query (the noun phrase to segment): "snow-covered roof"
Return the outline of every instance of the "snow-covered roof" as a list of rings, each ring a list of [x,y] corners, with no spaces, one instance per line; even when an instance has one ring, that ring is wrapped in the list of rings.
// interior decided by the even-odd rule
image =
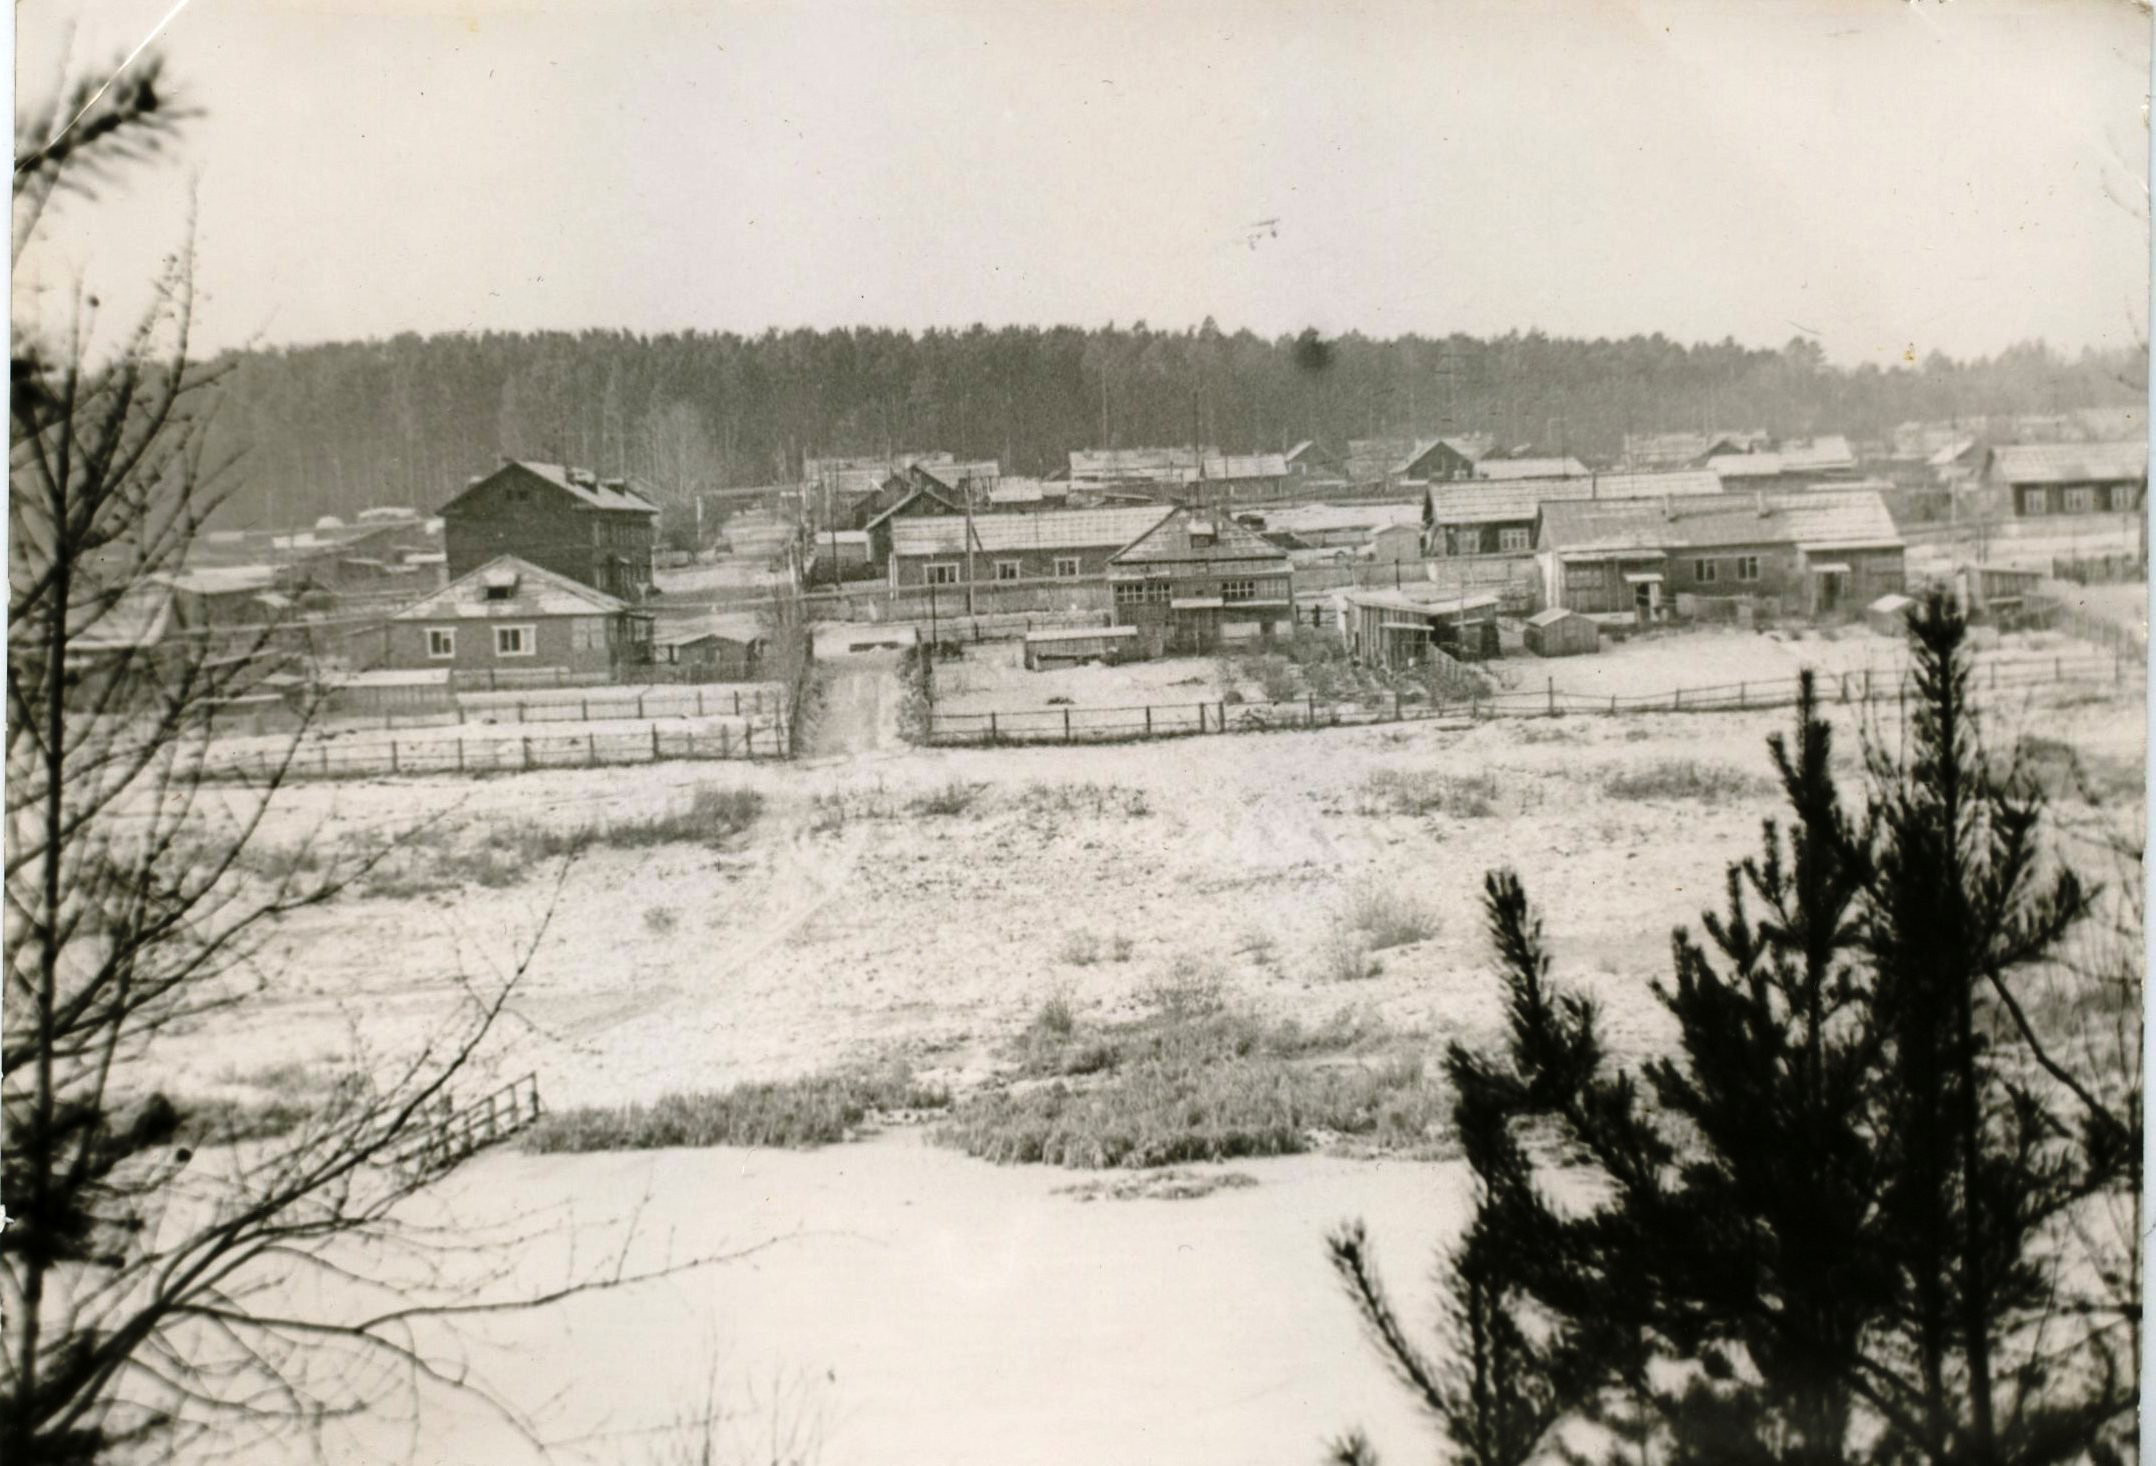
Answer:
[[[392,616],[397,621],[613,614],[629,611],[627,603],[575,580],[512,555],[500,555]]]
[[[2125,481],[2147,477],[2148,444],[2142,441],[2003,445],[1993,449],[1992,470],[2001,481],[2010,484],[2046,484]]]
[[[1130,507],[1054,510],[1025,514],[986,514],[972,516],[972,548],[979,552],[1121,548],[1161,522],[1172,512],[1170,505],[1150,504]],[[967,519],[963,516],[925,516],[891,520],[893,554],[905,556],[963,554],[967,547]]]

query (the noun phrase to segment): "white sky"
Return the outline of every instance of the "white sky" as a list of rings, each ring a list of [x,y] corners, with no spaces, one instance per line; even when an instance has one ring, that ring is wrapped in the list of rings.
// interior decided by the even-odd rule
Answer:
[[[727,5],[465,0],[192,0],[165,36],[170,73],[204,110],[176,168],[129,176],[126,195],[68,208],[53,237],[70,265],[114,300],[184,233],[191,185],[209,345],[462,329],[898,326],[1127,321],[1279,331],[1631,333],[1776,345],[1804,329],[1841,362],[1984,352],[2036,335],[2066,348],[2131,341],[2146,322],[2148,16],[2123,0],[2042,0],[2032,5],[1854,0],[1521,4],[1034,1]],[[153,25],[173,0],[24,1],[17,8],[24,92],[44,91],[61,56],[107,65]]]

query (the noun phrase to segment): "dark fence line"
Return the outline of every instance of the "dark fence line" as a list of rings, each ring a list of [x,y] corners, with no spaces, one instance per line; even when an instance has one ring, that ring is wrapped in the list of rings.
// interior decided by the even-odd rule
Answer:
[[[493,736],[427,739],[336,740],[265,750],[209,749],[202,758],[201,771],[205,776],[265,782],[278,776],[288,781],[412,774],[481,774],[650,763],[672,760],[782,760],[791,756],[791,742],[784,720],[711,730],[666,730],[654,724],[647,732],[628,734],[527,734],[512,738]]]
[[[1693,687],[1640,695],[1574,693],[1556,688],[1552,679],[1542,690],[1417,700],[1401,694],[1368,702],[1342,701],[1207,702],[1101,708],[1062,707],[978,714],[931,713],[926,741],[942,747],[1125,741],[1219,733],[1259,732],[1449,719],[1463,727],[1486,719],[1591,714],[1748,711],[1790,706],[1798,700],[1799,678]],[[2000,690],[2074,683],[2116,690],[2132,676],[2146,675],[2144,665],[2121,658],[2058,658],[2043,661],[1979,664],[1972,683],[1979,697]],[[1841,704],[1879,704],[1901,698],[1912,674],[1899,668],[1892,672],[1818,673],[1815,684],[1824,699]]]

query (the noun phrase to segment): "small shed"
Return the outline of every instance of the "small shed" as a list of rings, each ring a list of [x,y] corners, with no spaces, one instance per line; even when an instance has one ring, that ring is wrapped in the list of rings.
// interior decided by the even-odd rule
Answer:
[[[1137,629],[1134,625],[1062,628],[1030,632],[1025,635],[1024,656],[1026,667],[1032,671],[1059,664],[1098,661],[1113,663],[1135,658],[1142,654]]]
[[[1528,618],[1524,626],[1523,637],[1527,649],[1539,656],[1554,657],[1594,653],[1598,650],[1600,630],[1595,621],[1580,613],[1560,608],[1550,608]]]
[[[754,677],[764,650],[763,627],[754,614],[719,614],[659,625],[653,636],[653,659],[656,664],[690,668],[710,681],[748,680]]]
[[[1916,603],[1912,597],[1897,593],[1889,593],[1874,600],[1866,607],[1865,619],[1869,627],[1878,634],[1900,637],[1906,633],[1908,616]]]
[[[451,713],[456,709],[448,668],[418,668],[414,669],[379,669],[345,674],[324,680],[325,709],[329,714],[362,717],[402,714]]]

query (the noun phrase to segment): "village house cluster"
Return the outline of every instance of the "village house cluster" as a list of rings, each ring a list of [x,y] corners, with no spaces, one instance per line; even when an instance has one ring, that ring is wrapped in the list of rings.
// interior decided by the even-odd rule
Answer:
[[[1000,463],[937,452],[806,458],[797,481],[753,487],[663,486],[561,464],[505,457],[425,513],[389,506],[301,531],[220,530],[201,536],[178,571],[126,589],[82,657],[155,646],[160,639],[254,632],[309,661],[349,708],[432,706],[462,690],[756,678],[775,604],[806,607],[808,616],[910,623],[934,636],[945,623],[1003,614],[1025,621],[1027,665],[1196,654],[1271,641],[1300,626],[1332,631],[1355,660],[1388,671],[1496,655],[1507,645],[1545,657],[1593,652],[1604,638],[1673,623],[1859,619],[1929,577],[2103,555],[2145,565],[2146,445],[2136,413],[2097,411],[2045,419],[1906,425],[1882,443],[1829,434],[1777,440],[1761,430],[1630,434],[1614,462],[1497,443],[1489,434],[1296,443],[1279,452],[1180,446],[1079,449],[1044,474],[1005,474]],[[660,535],[669,514],[688,530]]]

